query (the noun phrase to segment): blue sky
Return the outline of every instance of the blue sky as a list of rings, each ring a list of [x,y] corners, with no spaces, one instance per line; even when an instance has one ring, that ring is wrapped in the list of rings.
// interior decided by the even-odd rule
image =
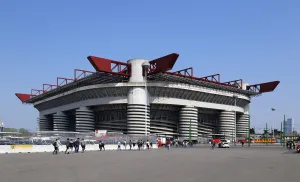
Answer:
[[[31,105],[22,105],[15,95],[16,92],[29,93],[31,88],[42,88],[42,83],[56,83],[56,76],[73,77],[73,68],[92,69],[86,57],[92,55],[123,61],[137,57],[141,58],[152,59],[174,52],[180,53],[180,57],[176,64],[175,69],[193,66],[197,77],[218,73],[221,73],[221,81],[240,79],[253,84],[276,80],[281,80],[280,84],[275,92],[265,94],[252,100],[251,111],[251,125],[261,129],[267,121],[270,125],[274,120],[279,126],[284,114],[295,118],[296,128],[300,129],[299,112],[300,104],[298,94],[300,83],[298,73],[300,66],[299,60],[300,54],[300,1],[259,0],[245,1],[154,1],[112,1],[26,1],[4,0],[0,3],[0,59],[1,63],[0,80],[1,84],[0,105],[0,121],[4,122],[7,127],[24,127],[34,130],[36,126],[37,111]],[[271,112],[272,107],[276,108],[276,112]]]

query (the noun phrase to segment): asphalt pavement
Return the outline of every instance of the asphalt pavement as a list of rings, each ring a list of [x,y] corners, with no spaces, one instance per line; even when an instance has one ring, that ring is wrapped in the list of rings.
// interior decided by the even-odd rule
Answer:
[[[208,147],[203,147],[185,148],[172,148],[169,153],[165,148],[161,149],[146,151],[101,151],[64,155],[66,154],[53,155],[49,153],[13,154],[6,154],[0,155],[0,182],[67,182],[97,182],[101,181],[110,182],[205,182],[250,182],[259,181],[270,182],[299,181],[300,177],[299,169],[300,159],[300,154],[291,152],[282,147],[240,147],[225,149],[218,149],[212,150]]]

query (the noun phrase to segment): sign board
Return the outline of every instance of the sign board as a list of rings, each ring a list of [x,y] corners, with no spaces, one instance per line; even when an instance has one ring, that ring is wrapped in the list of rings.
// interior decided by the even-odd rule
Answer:
[[[4,127],[4,123],[0,121],[0,127]]]
[[[99,138],[106,137],[107,137],[107,130],[95,130],[95,137]]]
[[[10,145],[11,149],[27,149],[32,148],[32,145]]]

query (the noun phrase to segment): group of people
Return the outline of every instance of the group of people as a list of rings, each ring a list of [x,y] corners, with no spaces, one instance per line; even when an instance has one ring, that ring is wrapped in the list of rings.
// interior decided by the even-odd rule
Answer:
[[[148,150],[153,147],[153,143],[148,141],[148,139],[146,142],[142,140],[136,141],[129,140],[129,141],[128,145],[126,140],[122,141],[124,142],[118,141],[118,150],[121,150],[121,146],[123,145],[125,150],[127,149],[127,145],[129,146],[129,150],[133,150],[131,149],[134,148],[137,144],[138,150],[142,150],[143,148],[147,148]]]
[[[287,149],[291,150],[294,149],[295,150],[296,149],[296,145],[295,141],[288,141],[286,144]]]
[[[69,154],[70,153],[69,151],[76,153],[80,152],[79,151],[79,147],[80,145],[82,149],[82,153],[84,153],[86,147],[86,143],[84,139],[80,140],[80,138],[77,138],[74,142],[73,139],[71,139],[67,138],[66,145],[66,147],[65,154]],[[56,139],[54,143],[53,142],[54,149],[53,154],[57,154],[59,153],[59,149],[62,145],[59,139]]]
[[[84,139],[77,138],[74,142],[73,139],[71,139],[67,138],[66,143],[66,147],[65,154],[74,153],[78,153],[79,151],[80,145],[82,149],[82,152],[83,154],[86,148],[86,143]],[[138,150],[146,149],[150,150],[149,149],[153,147],[153,143],[148,141],[138,140],[140,141],[134,141],[130,140],[128,144],[126,140],[122,141],[124,142],[118,141],[118,150],[121,150],[121,147],[123,144],[125,151],[128,145],[129,146],[129,150],[132,150],[137,144]],[[59,139],[56,139],[54,143],[53,142],[54,149],[53,154],[57,154],[59,153],[59,149],[62,144]],[[105,150],[105,142],[103,141],[99,141],[99,149],[100,151]]]

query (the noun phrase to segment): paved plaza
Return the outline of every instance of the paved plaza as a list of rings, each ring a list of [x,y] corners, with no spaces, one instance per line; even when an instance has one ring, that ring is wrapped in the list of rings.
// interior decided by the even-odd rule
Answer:
[[[299,181],[300,177],[299,169],[300,159],[300,154],[292,153],[281,147],[262,147],[219,149],[211,150],[206,147],[185,148],[173,149],[169,152],[165,149],[161,149],[149,151],[120,151],[90,152],[66,155],[60,154],[55,156],[49,153],[23,154],[4,154],[0,155],[0,181],[3,182],[75,182],[147,182],[212,182],[250,182],[261,181],[270,182]]]

